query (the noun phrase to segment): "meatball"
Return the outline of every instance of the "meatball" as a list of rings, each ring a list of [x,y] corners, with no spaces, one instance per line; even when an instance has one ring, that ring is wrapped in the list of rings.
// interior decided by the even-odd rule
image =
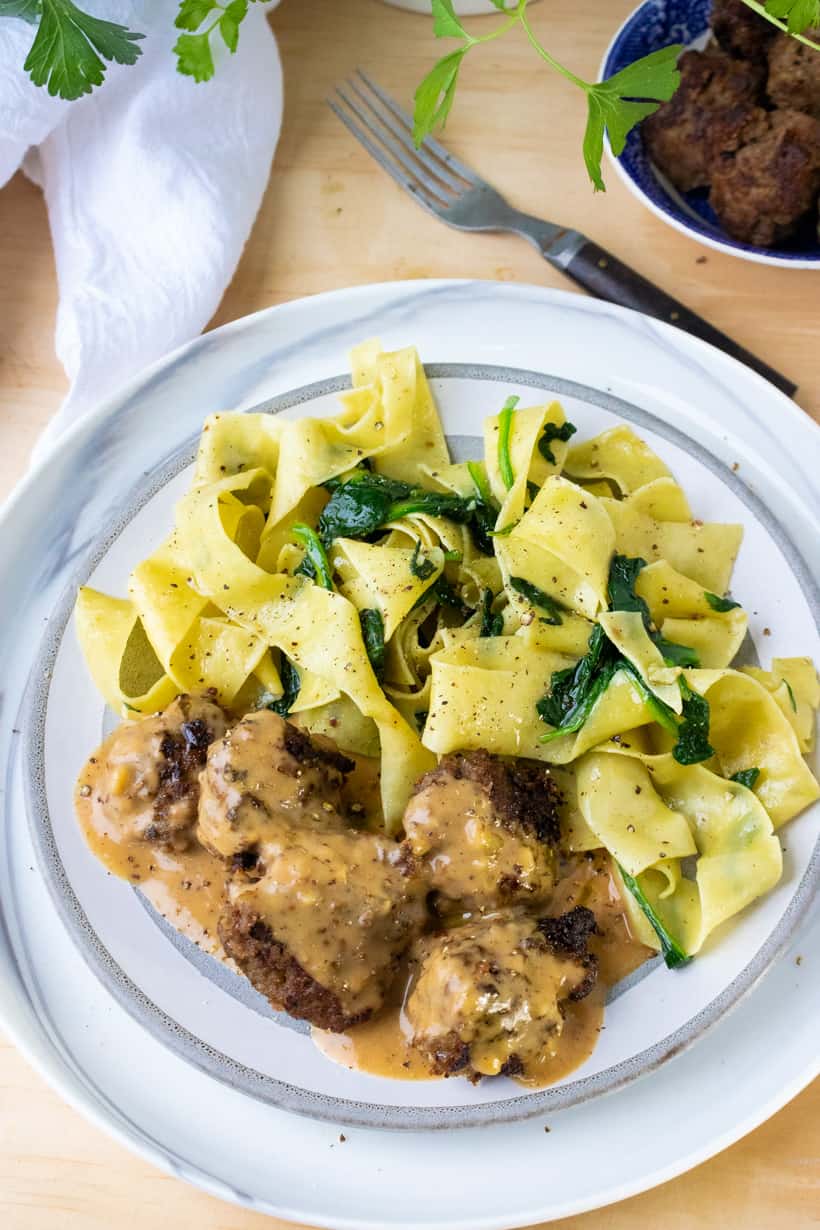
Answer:
[[[765,113],[755,104],[761,93],[764,74],[763,68],[736,60],[718,50],[685,52],[680,58],[681,84],[672,99],[643,121],[641,131],[650,156],[659,168],[681,191],[708,186],[714,161],[722,153],[738,149],[765,121]]]
[[[716,39],[723,50],[739,59],[761,64],[765,62],[767,51],[776,33],[773,25],[753,12],[742,0],[713,0],[710,23]]]
[[[212,700],[184,695],[178,696],[161,714],[122,723],[88,762],[79,780],[80,793],[93,797],[94,803],[104,809],[107,827],[122,841],[143,840],[177,850],[185,849],[193,840],[199,794],[199,775],[204,765],[209,744],[226,733],[227,721],[224,711]]]
[[[199,838],[208,848],[226,859],[257,846],[272,823],[277,834],[279,817],[298,823],[305,820],[337,822],[341,808],[341,791],[346,776],[354,767],[354,762],[341,754],[331,740],[309,735],[270,710],[264,709],[249,713],[209,749],[206,768],[202,776],[199,815]]]
[[[767,91],[772,103],[779,108],[801,111],[820,120],[820,53],[786,34],[780,34],[773,42],[769,51],[769,67]],[[808,32],[815,41],[820,41],[820,30]]]
[[[481,751],[445,756],[437,768],[421,778],[403,816],[407,847],[421,864],[432,888],[441,896],[443,906],[454,903],[467,912],[490,910],[517,902],[544,900],[554,883],[554,848],[559,836],[558,807],[562,797],[548,771],[540,764],[523,762],[509,763]]]
[[[274,1006],[325,1030],[342,1031],[370,1017],[383,1003],[406,949],[420,935],[426,916],[426,889],[401,847],[391,839],[346,828],[314,825],[307,821],[300,826],[279,818],[272,821],[255,858],[238,861],[230,878],[219,926],[220,941],[248,979]]]
[[[815,203],[820,186],[820,122],[797,111],[775,111],[768,116],[768,131],[747,144],[735,154],[720,160],[713,172],[710,202],[726,231],[737,239],[754,245],[769,246],[788,238]]]
[[[474,1080],[493,1075],[527,1076],[543,1070],[544,1062],[557,1053],[567,1002],[583,998],[593,987],[597,970],[596,960],[587,950],[587,941],[596,929],[592,911],[580,906],[557,919],[536,921],[521,912],[489,917],[440,935],[423,939],[418,946],[419,967],[405,1007],[414,1047],[422,1052],[436,1075],[449,1075],[462,1072]]]

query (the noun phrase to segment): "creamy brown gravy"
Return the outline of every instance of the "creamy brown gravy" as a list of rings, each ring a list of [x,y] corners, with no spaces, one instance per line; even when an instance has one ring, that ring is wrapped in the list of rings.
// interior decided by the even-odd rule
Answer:
[[[110,872],[137,885],[156,910],[180,932],[216,958],[227,961],[218,939],[217,924],[223,900],[225,872],[224,863],[196,842],[183,851],[165,851],[125,832],[116,824],[107,796],[98,789],[108,740],[87,763],[78,781],[75,802],[77,817],[91,850]],[[601,1027],[607,990],[654,954],[631,937],[625,914],[605,857],[577,856],[563,866],[548,905],[553,916],[582,904],[594,911],[602,933],[589,943],[599,960],[599,980],[591,995],[578,1003],[569,1003],[557,1053],[544,1056],[543,1070],[517,1080],[531,1087],[550,1085],[583,1063],[594,1050]],[[408,1025],[402,1010],[410,980],[410,968],[406,965],[385,1008],[373,1019],[338,1035],[313,1029],[313,1040],[326,1056],[347,1067],[394,1079],[433,1079],[422,1056],[410,1046]],[[357,763],[343,790],[344,805],[359,805],[364,827],[378,828],[380,817],[378,761],[352,757]]]
[[[597,854],[590,858],[582,856],[568,860],[560,870],[561,877],[550,900],[549,913],[556,916],[578,905],[585,905],[595,913],[601,933],[588,944],[599,960],[599,978],[590,995],[581,1001],[567,1004],[564,1025],[555,1054],[544,1054],[542,1070],[515,1079],[526,1087],[540,1088],[554,1083],[581,1065],[594,1051],[603,1022],[605,1000],[609,988],[634,971],[654,953],[634,939],[606,858]],[[396,983],[391,1001],[376,1018],[338,1035],[314,1029],[312,1035],[315,1043],[326,1056],[349,1068],[395,1079],[434,1079],[421,1055],[410,1044],[410,1030],[402,1009],[413,976],[408,965]]]
[[[427,867],[433,887],[446,897],[470,908],[470,903],[496,902],[500,905],[541,900],[548,896],[553,884],[554,860],[551,848],[538,839],[504,823],[487,790],[477,781],[449,776],[445,781],[432,780],[410,800],[405,815],[405,831],[413,852]]]
[[[123,837],[111,823],[103,797],[96,790],[95,766],[90,760],[78,782],[75,798],[76,815],[89,847],[110,873],[137,885],[156,910],[184,935],[213,955],[223,956],[217,933],[217,923],[223,897],[225,874],[224,863],[197,843],[182,852],[161,850],[137,838]],[[92,760],[102,761],[104,745]],[[82,794],[85,785],[92,787],[89,795]]]
[[[89,847],[109,872],[136,885],[154,908],[176,929],[207,952],[233,966],[223,952],[216,927],[224,898],[225,863],[194,840],[186,850],[167,850],[133,835],[135,827],[122,802],[125,796],[118,796],[119,804],[112,807],[109,750],[114,738],[121,739],[123,727],[117,728],[85,764],[75,790],[75,812]],[[341,792],[342,806],[361,818],[363,827],[378,829],[382,819],[379,785],[379,762],[374,758],[349,756],[356,764]],[[144,750],[146,739],[134,739],[134,755]],[[125,728],[136,735],[139,728],[136,723]],[[150,737],[154,734],[147,726],[144,732]]]

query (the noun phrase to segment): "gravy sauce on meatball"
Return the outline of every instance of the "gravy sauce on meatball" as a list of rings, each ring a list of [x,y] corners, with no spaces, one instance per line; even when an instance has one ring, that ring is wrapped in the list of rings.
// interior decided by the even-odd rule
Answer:
[[[274,1006],[311,1023],[317,1046],[340,1063],[390,1077],[421,1078],[462,1073],[472,1080],[501,1073],[533,1086],[551,1083],[582,1062],[595,1048],[607,989],[650,955],[631,936],[604,855],[560,855],[560,792],[545,766],[473,752],[448,756],[419,782],[407,807],[403,842],[375,832],[378,817],[356,800],[368,776],[329,739],[309,734],[268,709],[234,720],[210,699],[180,696],[161,713],[122,724],[89,760],[77,781],[76,810],[90,847],[110,871],[136,884],[159,913],[211,954],[235,965]]]
[[[182,695],[160,714],[122,723],[87,761],[76,784],[75,805],[78,819],[90,848],[108,870],[138,886],[157,911],[182,932],[210,953],[221,954],[216,925],[224,891],[225,871],[223,861],[202,848],[196,837],[199,778],[210,743],[224,734],[229,722],[223,710],[210,700]]]
[[[454,905],[471,915],[517,903],[544,901],[553,888],[558,821],[559,792],[545,767],[522,761],[511,765],[483,751],[445,756],[439,766],[420,780],[404,814],[405,842],[419,860],[445,911]]]

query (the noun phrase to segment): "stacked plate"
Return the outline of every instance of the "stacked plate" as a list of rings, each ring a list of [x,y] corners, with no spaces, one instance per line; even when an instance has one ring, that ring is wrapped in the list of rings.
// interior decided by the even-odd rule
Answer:
[[[746,532],[733,583],[750,609],[750,635],[763,660],[796,652],[820,657],[813,619],[820,562],[812,481],[820,462],[817,430],[797,408],[750,371],[675,330],[602,303],[540,289],[483,283],[423,282],[347,290],[270,310],[205,336],[150,371],[67,435],[8,505],[0,548],[4,698],[5,819],[0,877],[0,1012],[14,1039],[69,1100],[156,1163],[217,1194],[296,1221],[333,1226],[513,1226],[589,1209],[651,1186],[709,1156],[762,1121],[816,1074],[820,918],[811,905],[820,869],[820,808],[805,813],[787,828],[784,881],[683,972],[653,965],[639,982],[618,988],[598,1048],[584,1066],[548,1091],[524,1094],[513,1082],[397,1082],[356,1073],[323,1057],[289,1020],[273,1013],[246,983],[178,936],[130,885],[108,876],[86,848],[73,817],[71,795],[76,772],[104,729],[104,710],[86,676],[69,617],[78,581],[120,593],[131,564],[161,540],[184,487],[202,419],[213,410],[258,407],[288,416],[333,413],[349,346],[376,334],[388,348],[415,343],[426,363],[449,436],[459,456],[477,451],[482,417],[512,392],[531,404],[557,395],[584,436],[628,420],[666,458],[703,519],[743,522]]]

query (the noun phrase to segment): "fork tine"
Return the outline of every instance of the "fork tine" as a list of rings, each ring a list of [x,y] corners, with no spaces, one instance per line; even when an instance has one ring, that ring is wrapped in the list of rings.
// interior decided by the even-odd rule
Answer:
[[[417,147],[410,132],[387,113],[378,103],[379,96],[377,94],[375,105],[372,97],[359,88],[355,81],[350,81],[350,87],[361,101],[398,140],[408,152],[442,182],[461,195],[467,188],[465,181],[451,173],[440,160],[433,157],[422,147]]]
[[[385,149],[376,144],[348,113],[331,98],[326,100],[330,108],[358,141],[395,181],[401,187],[411,194],[425,209],[437,216],[441,213],[441,205],[427,197],[418,182],[412,179],[394,162]]]
[[[430,197],[437,198],[439,206],[446,208],[450,201],[447,188],[440,182],[433,179],[416,160],[411,158],[391,136],[385,124],[376,116],[376,123],[338,86],[335,92],[371,135],[384,146],[414,179],[418,185],[424,188]]]
[[[428,135],[422,140],[421,147],[436,154],[439,159],[464,180],[476,186],[481,186],[485,182],[472,170],[453,156],[439,141]],[[412,117],[387,93],[362,70],[357,68],[356,73],[402,124],[407,132],[412,136],[414,125]]]

